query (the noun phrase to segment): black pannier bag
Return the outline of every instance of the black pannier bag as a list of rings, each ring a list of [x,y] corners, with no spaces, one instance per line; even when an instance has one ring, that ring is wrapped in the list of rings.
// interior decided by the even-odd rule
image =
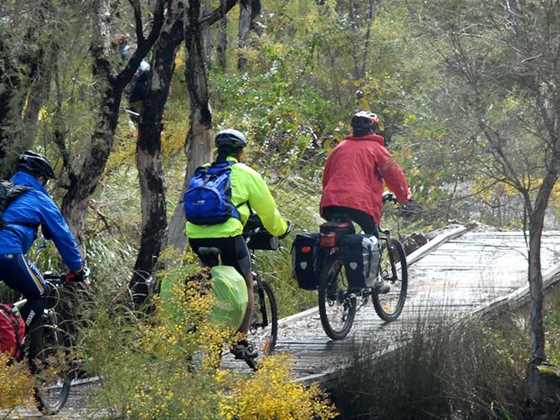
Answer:
[[[345,264],[345,268],[349,283],[351,289],[361,289],[367,287],[372,287],[376,271],[379,260],[379,255],[377,247],[377,241],[375,237],[369,237],[358,234],[346,235],[340,239],[339,249],[341,250],[342,259]]]
[[[292,265],[293,275],[297,281],[299,288],[309,290],[317,290],[319,283],[318,261],[319,253],[319,233],[301,233],[297,234],[292,245]]]

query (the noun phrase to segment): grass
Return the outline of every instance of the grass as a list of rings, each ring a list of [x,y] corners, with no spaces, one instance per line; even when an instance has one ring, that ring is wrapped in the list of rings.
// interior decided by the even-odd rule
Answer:
[[[341,411],[343,418],[360,419],[422,420],[427,419],[519,420],[528,418],[526,377],[529,354],[529,307],[525,306],[513,312],[502,312],[489,319],[472,319],[456,324],[445,318],[435,325],[426,321],[431,317],[418,318],[410,329],[400,331],[398,338],[407,345],[382,356],[384,349],[374,340],[355,345],[348,361],[349,367],[338,381],[332,385],[331,389],[337,408]],[[548,361],[556,367],[560,366],[560,285],[547,290],[545,309],[546,343]]]
[[[511,319],[504,319],[492,327],[481,320],[473,320],[455,325],[445,319],[436,325],[419,318],[410,331],[400,331],[400,338],[406,345],[376,361],[370,355],[381,354],[382,350],[374,341],[358,344],[353,350],[349,368],[332,388],[334,399],[344,418],[363,419],[420,420],[432,419],[523,419],[524,411],[526,353],[525,332],[519,330]]]

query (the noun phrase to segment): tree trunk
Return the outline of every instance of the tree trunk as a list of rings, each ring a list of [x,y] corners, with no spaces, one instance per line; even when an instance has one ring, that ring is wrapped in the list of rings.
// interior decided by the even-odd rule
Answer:
[[[217,55],[217,62],[220,69],[225,72],[227,69],[227,59],[228,37],[228,32],[227,34],[228,26],[228,17],[224,14],[223,18],[220,20],[220,24],[218,32],[218,39],[216,51]],[[221,0],[221,7],[224,8],[224,2],[225,1]]]
[[[165,191],[165,180],[163,170],[161,147],[162,120],[165,106],[168,96],[174,69],[174,61],[179,46],[183,38],[184,12],[185,3],[179,0],[173,3],[167,15],[166,20],[159,39],[154,48],[150,86],[143,103],[139,126],[136,157],[140,185],[142,218],[142,231],[139,250],[130,284],[136,305],[143,303],[148,294],[148,289],[145,280],[151,277],[159,258],[164,243],[167,226]]]
[[[201,27],[202,35],[203,46],[205,57],[205,62],[208,68],[210,69],[212,65],[212,61],[214,48],[214,41],[213,34],[211,30],[210,25],[204,25]],[[205,6],[202,13],[205,14],[209,13],[211,9]]]
[[[78,171],[73,171],[74,176],[70,178],[70,187],[63,200],[62,211],[70,226],[82,243],[80,232],[82,231],[87,204],[97,185],[106,165],[112,147],[114,135],[118,120],[120,103],[122,96],[122,87],[116,86],[107,77],[97,76],[96,81],[97,90],[101,92],[96,113],[96,119],[97,123],[88,149]],[[99,69],[95,69],[97,74]]]
[[[185,24],[185,38],[187,53],[187,58],[185,68],[185,73],[191,108],[189,119],[190,126],[186,141],[187,149],[187,165],[185,179],[185,189],[192,174],[197,167],[211,160],[212,142],[210,131],[212,127],[212,115],[208,95],[207,72],[204,50],[203,30],[199,22],[200,15],[200,0],[189,1],[187,9],[187,16]],[[174,212],[168,235],[168,244],[174,247],[179,253],[183,252],[186,246],[186,237],[184,231],[185,220],[182,207],[179,203]]]
[[[534,205],[531,207],[530,203],[525,203],[526,208],[529,215],[529,250],[528,277],[531,300],[530,323],[531,353],[529,363],[528,388],[529,400],[532,406],[539,406],[542,400],[540,377],[536,367],[546,360],[544,318],[544,297],[541,261],[541,245],[545,214],[551,193],[558,178],[556,167],[554,163],[545,177],[537,195]]]
[[[210,26],[222,19],[237,2],[237,0],[223,0],[220,7],[200,18],[200,0],[189,1],[186,11],[185,27],[184,31],[187,54],[185,73],[191,106],[191,111],[189,117],[189,131],[186,138],[187,164],[182,196],[192,174],[196,168],[202,164],[211,160],[212,142],[210,130],[212,126],[212,115],[208,97],[207,74],[203,45],[202,33],[202,26],[206,25]],[[175,249],[179,254],[183,253],[186,246],[186,236],[184,231],[185,219],[180,199],[178,204],[175,208],[169,228],[167,244]]]
[[[260,0],[241,0],[240,3],[239,26],[239,40],[238,44],[240,51],[238,61],[238,68],[241,72],[245,70],[247,63],[247,59],[245,56],[243,49],[248,47],[249,32],[255,28],[254,22],[256,18],[260,13],[261,7]]]

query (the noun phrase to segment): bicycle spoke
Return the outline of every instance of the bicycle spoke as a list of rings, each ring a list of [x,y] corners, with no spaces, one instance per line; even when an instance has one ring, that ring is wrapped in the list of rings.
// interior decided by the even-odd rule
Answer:
[[[384,293],[373,292],[372,299],[374,307],[378,315],[385,321],[391,321],[397,319],[402,311],[406,298],[408,278],[406,259],[402,246],[399,242],[394,239],[390,241],[389,246],[385,245],[382,249],[380,264],[380,276],[387,286],[389,286],[389,291]]]
[[[356,297],[349,290],[349,285],[345,270],[343,266],[340,262],[333,262],[330,267],[325,267],[321,277],[321,282],[319,290],[319,311],[323,328],[329,337],[333,339],[341,339],[345,337],[351,329],[356,311]]]

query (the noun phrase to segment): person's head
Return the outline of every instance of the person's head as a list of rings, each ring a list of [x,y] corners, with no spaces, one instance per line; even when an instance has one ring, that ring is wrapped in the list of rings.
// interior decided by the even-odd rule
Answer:
[[[44,155],[31,151],[24,151],[19,157],[16,166],[16,170],[26,172],[36,177],[44,186],[48,180],[55,177],[54,171],[49,161]]]
[[[379,117],[375,114],[371,112],[367,111],[362,111],[355,113],[351,120],[351,125],[354,137],[359,137],[364,136],[375,133],[378,127],[380,121]]]
[[[234,157],[239,160],[241,158],[243,150],[247,145],[247,140],[244,134],[237,130],[233,129],[227,129],[219,132],[215,137],[215,145],[217,148],[218,156],[218,160],[222,160],[230,156]]]

